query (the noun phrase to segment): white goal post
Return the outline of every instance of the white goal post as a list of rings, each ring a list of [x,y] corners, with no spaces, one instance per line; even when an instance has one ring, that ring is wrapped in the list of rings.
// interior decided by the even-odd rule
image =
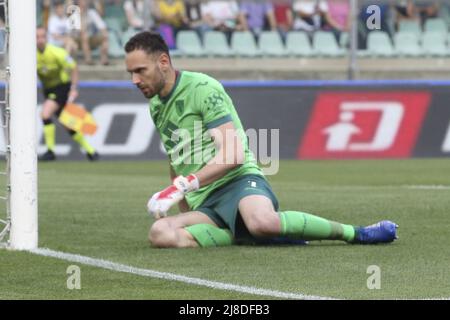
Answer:
[[[7,136],[5,140],[7,163],[6,173],[7,177],[7,186],[6,199],[10,214],[8,218],[10,227],[8,247],[15,250],[28,250],[37,248],[38,242],[37,187],[37,157],[36,148],[37,144],[36,131],[37,86],[36,63],[36,1],[0,0],[5,6],[8,65],[6,75],[6,100],[4,112],[9,113],[9,120],[6,124]]]

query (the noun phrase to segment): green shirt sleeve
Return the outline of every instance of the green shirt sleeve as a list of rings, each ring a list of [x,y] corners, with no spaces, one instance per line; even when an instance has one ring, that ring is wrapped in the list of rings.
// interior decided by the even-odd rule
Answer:
[[[232,103],[230,98],[223,89],[217,86],[205,84],[207,85],[196,88],[196,105],[197,111],[202,117],[205,126],[209,129],[217,127],[225,123],[232,121],[231,113],[232,107]]]

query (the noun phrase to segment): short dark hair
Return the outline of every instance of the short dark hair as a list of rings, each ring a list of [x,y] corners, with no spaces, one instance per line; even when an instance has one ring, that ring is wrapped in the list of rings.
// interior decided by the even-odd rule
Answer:
[[[136,50],[141,50],[145,51],[149,55],[156,53],[165,53],[170,56],[168,47],[166,43],[160,34],[153,32],[145,31],[137,34],[132,37],[128,41],[125,46],[125,52],[129,53]]]

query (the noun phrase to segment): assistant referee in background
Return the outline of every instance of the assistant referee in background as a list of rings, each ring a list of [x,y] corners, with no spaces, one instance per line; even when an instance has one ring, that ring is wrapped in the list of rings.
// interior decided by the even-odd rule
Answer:
[[[56,127],[52,119],[53,115],[59,116],[66,104],[74,102],[78,95],[77,87],[78,81],[78,70],[76,62],[68,53],[65,49],[57,47],[47,43],[47,33],[45,27],[37,27],[37,73],[42,83],[45,100],[42,107],[41,117],[43,121],[45,142],[48,150],[38,158],[42,161],[49,161],[56,160],[55,150],[55,143]],[[70,129],[66,128],[67,131],[86,153],[87,158],[92,161],[98,160],[99,156],[95,149],[84,137],[81,133]]]

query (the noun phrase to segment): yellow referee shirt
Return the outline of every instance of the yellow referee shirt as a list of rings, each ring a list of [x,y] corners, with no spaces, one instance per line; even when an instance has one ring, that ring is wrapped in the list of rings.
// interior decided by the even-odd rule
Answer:
[[[76,63],[65,49],[48,44],[47,44],[43,52],[37,51],[37,73],[45,89],[52,88],[62,84],[70,83],[71,78],[70,72],[76,67]]]

